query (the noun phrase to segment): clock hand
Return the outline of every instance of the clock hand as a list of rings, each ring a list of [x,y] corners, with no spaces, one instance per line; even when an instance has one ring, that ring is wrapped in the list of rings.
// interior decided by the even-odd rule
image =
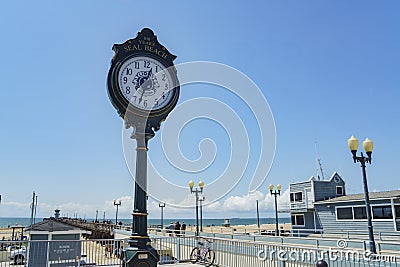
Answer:
[[[143,87],[142,89],[142,92],[140,97],[138,101],[139,101],[139,105],[141,102],[145,91]]]
[[[147,79],[149,79],[149,77],[150,77],[152,72],[152,68],[151,67],[149,73],[148,71]]]
[[[145,85],[148,81],[150,77],[152,72],[152,67],[148,73],[147,77],[144,79],[146,79],[143,83],[142,85]],[[143,86],[142,87],[142,91],[141,95],[139,99],[139,104],[140,104],[142,100],[146,89],[145,88],[147,87]]]

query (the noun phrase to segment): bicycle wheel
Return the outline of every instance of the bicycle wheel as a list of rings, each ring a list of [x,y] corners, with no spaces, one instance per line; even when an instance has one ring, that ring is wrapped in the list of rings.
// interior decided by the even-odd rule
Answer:
[[[214,251],[210,250],[206,253],[206,254],[204,258],[206,264],[208,264],[205,266],[212,266],[215,260],[215,255]]]
[[[199,248],[195,247],[196,248],[193,248],[190,254],[190,260],[194,262],[195,263],[199,261]]]

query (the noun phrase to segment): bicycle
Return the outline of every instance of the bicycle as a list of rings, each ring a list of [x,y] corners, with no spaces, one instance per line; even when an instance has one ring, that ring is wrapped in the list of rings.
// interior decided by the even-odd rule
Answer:
[[[190,254],[190,260],[194,262],[195,263],[205,264],[207,266],[211,266],[214,264],[215,258],[215,254],[213,250],[211,250],[210,242],[211,244],[212,242],[213,241],[206,240],[207,245],[206,245],[202,242],[198,242],[198,247],[193,248],[193,249]]]

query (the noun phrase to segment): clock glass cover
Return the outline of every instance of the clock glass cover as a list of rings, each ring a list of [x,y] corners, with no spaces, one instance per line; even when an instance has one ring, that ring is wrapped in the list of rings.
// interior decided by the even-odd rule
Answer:
[[[173,97],[174,81],[171,74],[163,64],[153,58],[142,56],[129,58],[123,63],[118,73],[118,85],[124,97],[128,100],[130,104],[139,109],[148,111],[161,109],[170,103]]]

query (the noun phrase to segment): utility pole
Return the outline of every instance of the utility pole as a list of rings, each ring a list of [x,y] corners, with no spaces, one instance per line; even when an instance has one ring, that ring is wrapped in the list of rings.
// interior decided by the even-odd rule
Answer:
[[[31,206],[31,214],[30,221],[30,225],[31,227],[34,222],[33,218],[34,218],[35,203],[36,195],[35,197],[35,192],[33,192],[33,194]]]
[[[257,215],[257,220],[258,230],[258,234],[262,233],[260,231],[260,225],[259,210],[259,202],[260,201],[256,200]]]
[[[36,217],[37,205],[38,201],[38,197],[36,194],[35,201],[35,206],[34,210],[33,223],[35,224]]]

